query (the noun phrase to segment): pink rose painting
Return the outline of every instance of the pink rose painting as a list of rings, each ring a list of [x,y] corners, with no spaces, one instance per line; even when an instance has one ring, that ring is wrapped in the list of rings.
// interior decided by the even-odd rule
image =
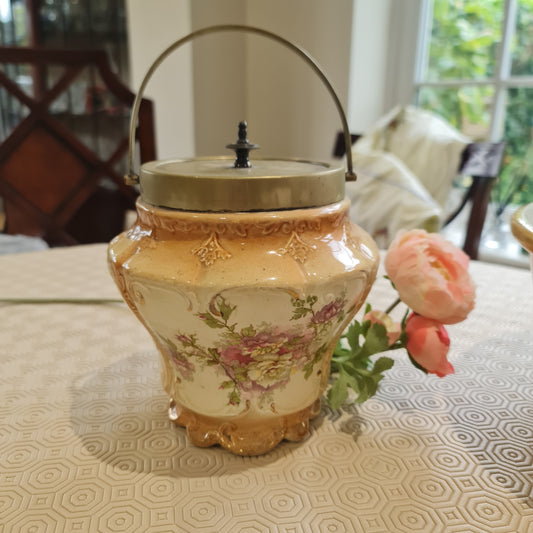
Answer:
[[[311,321],[315,324],[320,324],[329,322],[339,315],[343,307],[343,301],[340,299],[336,299],[331,302],[327,304],[323,307],[312,317]]]
[[[357,392],[356,402],[362,402],[375,394],[384,372],[393,366],[394,360],[383,355],[371,360],[372,355],[402,348],[406,350],[412,363],[427,373],[442,377],[455,373],[448,359],[450,339],[444,326],[465,320],[475,305],[475,288],[468,272],[469,257],[439,235],[419,230],[399,233],[390,246],[385,259],[385,271],[399,297],[385,312],[368,306],[361,321],[354,320],[335,348],[331,363],[334,380],[328,392],[328,400],[332,408],[339,408],[348,398],[348,386]],[[209,346],[200,345],[195,335],[185,335],[179,332],[171,339],[162,339],[163,349],[168,352],[177,373],[183,380],[192,380],[196,371],[210,366],[220,378],[220,389],[227,391],[228,405],[239,405],[251,399],[270,401],[272,392],[286,386],[295,372],[302,372],[306,380],[316,371],[317,364],[328,350],[328,341],[334,328],[341,328],[346,316],[346,295],[340,294],[320,303],[317,296],[296,297],[289,295],[292,313],[286,327],[274,326],[268,322],[241,324],[235,319],[237,306],[220,295],[212,299],[207,310],[195,314],[201,327],[211,328],[217,339]],[[391,317],[390,312],[399,303],[406,307],[403,321],[395,322]]]
[[[199,345],[195,336],[178,333],[172,340],[165,339],[165,349],[171,351],[170,358],[179,374],[186,380],[191,380],[197,365],[214,367],[221,377],[220,388],[228,391],[228,405],[238,405],[244,400],[261,396],[286,385],[295,371],[303,371],[306,380],[312,373],[314,367],[324,354],[331,327],[338,327],[344,315],[345,298],[340,296],[318,308],[318,298],[312,295],[302,299],[291,297],[293,313],[291,319],[296,324],[285,329],[266,323],[241,327],[231,320],[236,307],[221,296],[216,297],[209,305],[209,310],[196,314],[205,326],[220,331],[217,341],[209,347]]]

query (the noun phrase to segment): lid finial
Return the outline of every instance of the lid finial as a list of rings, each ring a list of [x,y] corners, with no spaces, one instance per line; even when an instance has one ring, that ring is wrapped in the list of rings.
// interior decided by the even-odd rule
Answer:
[[[249,160],[249,154],[250,150],[259,148],[259,145],[250,143],[247,138],[247,125],[246,121],[240,121],[238,128],[238,140],[233,144],[228,144],[226,148],[232,149],[236,152],[236,157],[234,165],[234,168],[251,168],[251,164]]]

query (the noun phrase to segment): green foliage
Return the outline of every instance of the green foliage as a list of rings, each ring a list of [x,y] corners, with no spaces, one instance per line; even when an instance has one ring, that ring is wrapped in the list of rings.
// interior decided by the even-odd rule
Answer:
[[[218,309],[223,320],[227,323],[231,315],[236,308],[236,306],[233,306],[229,305],[223,297],[219,297],[216,302],[218,305]]]
[[[305,299],[294,298],[292,299],[293,311],[293,315],[290,320],[297,320],[313,312],[313,307],[318,300],[317,296],[309,296]]]
[[[430,109],[444,117],[456,127],[470,135],[473,130],[483,132],[477,140],[487,139],[495,93],[490,78],[496,74],[502,38],[503,17],[505,5],[504,0],[434,0],[431,39],[428,55],[427,70],[424,75],[425,81],[463,80],[463,85],[447,87],[432,87],[422,86],[418,95],[418,102],[421,107]],[[533,176],[529,169],[533,160],[531,151],[533,120],[533,87],[510,87],[506,92],[506,110],[503,137],[506,142],[506,157],[501,175],[493,190],[493,201],[503,206],[508,203],[522,204],[533,201]],[[530,30],[533,25],[533,0],[521,0],[517,2],[516,27],[511,45],[511,76],[533,76],[533,38]],[[469,80],[487,81],[487,85],[468,85]]]
[[[496,67],[497,45],[501,39],[501,27],[503,12],[503,0],[479,0],[475,2],[468,0],[433,0],[433,24],[431,32],[431,43],[429,54],[427,79],[432,81],[456,79],[481,79],[492,76]]]
[[[493,200],[504,207],[508,203],[524,204],[533,201],[533,176],[531,169],[533,162],[532,138],[533,118],[533,88],[519,87],[521,88],[510,88],[507,92],[507,104],[504,137],[506,141],[506,161],[499,182],[493,192]],[[533,72],[533,60],[530,71]]]
[[[215,318],[212,314],[208,312],[203,312],[205,313],[198,314],[198,317],[205,321],[206,325],[212,328],[224,328],[225,326],[224,322],[221,321]]]
[[[242,329],[241,332],[242,337],[252,337],[256,335],[256,331],[252,324],[251,324],[247,327]]]
[[[212,302],[213,314],[209,312],[197,313],[196,316],[205,321],[206,325],[215,329],[227,328],[231,331],[234,331],[234,326],[229,326],[228,321],[236,307],[229,305],[223,297],[219,296]]]
[[[320,361],[327,349],[327,345],[322,345],[315,353],[314,357],[309,361],[307,362],[303,368],[304,372],[304,378],[307,379],[311,376],[312,372],[313,372],[314,366],[318,361]]]
[[[374,360],[370,356],[390,350],[404,347],[403,341],[398,341],[389,347],[387,333],[385,327],[380,324],[372,324],[369,320],[361,322],[354,321],[338,342],[333,355],[331,365],[331,371],[334,377],[334,381],[327,394],[328,402],[333,409],[337,409],[348,400],[350,387],[356,395],[353,401],[361,404],[377,392],[379,382],[384,378],[384,372],[392,368],[394,362],[390,357],[382,356]]]

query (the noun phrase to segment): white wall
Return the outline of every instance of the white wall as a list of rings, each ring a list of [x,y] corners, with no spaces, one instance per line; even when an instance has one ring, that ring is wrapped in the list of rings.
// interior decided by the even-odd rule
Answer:
[[[423,15],[423,0],[354,0],[349,90],[348,117],[350,128],[353,132],[361,133],[367,131],[377,119],[397,105],[409,105],[413,99],[413,83],[417,59],[417,42],[420,22]]]
[[[350,67],[350,96],[348,108],[348,120],[352,132],[363,133],[371,127],[377,118],[384,114],[385,104],[385,95],[387,83],[387,71],[389,24],[392,0],[355,0],[353,12],[352,35],[352,49]]]
[[[321,160],[330,158],[336,132],[341,129],[341,122],[333,102],[318,77],[305,62],[291,51],[279,44],[260,37],[248,37],[247,80],[249,120],[253,127],[255,141],[262,145],[266,155],[301,157]],[[269,0],[248,0],[247,5],[247,22],[278,34],[305,49],[323,68],[345,108],[347,103],[349,74],[348,69],[350,49],[352,9],[353,0]]]
[[[229,143],[233,143],[237,138],[238,122],[246,118],[246,78],[245,73],[246,65],[245,34],[238,32],[218,32],[212,35],[202,36],[195,40],[193,46],[194,107],[195,125],[195,143],[197,155],[212,155],[231,154],[225,147]],[[215,3],[221,0],[193,0],[191,4],[191,22],[193,30],[213,25],[228,24],[246,24],[246,2],[242,0],[222,0],[223,9],[216,9]]]
[[[248,120],[250,140],[262,146],[258,155],[326,159],[330,157],[335,135],[341,128],[341,122],[331,98],[317,76],[302,59],[280,44],[256,35],[220,33],[199,38],[175,52],[162,66],[150,84],[147,94],[155,99],[159,157],[164,158],[179,155],[214,155],[227,153],[225,145],[235,140],[238,120]],[[388,102],[396,97],[390,93],[389,15],[394,8],[394,0],[158,0],[154,3],[143,0],[127,0],[129,23],[132,86],[135,91],[150,62],[170,43],[195,29],[213,24],[232,23],[256,26],[273,32],[306,49],[323,68],[347,111],[350,126],[353,131],[363,131],[387,110]],[[421,0],[401,0],[410,4]]]
[[[340,125],[336,110],[321,82],[301,59],[280,45],[255,36],[212,35],[194,41],[194,73],[191,68],[189,45],[178,51],[165,62],[150,84],[147,94],[155,99],[159,156],[163,158],[179,154],[188,155],[196,149],[197,154],[225,154],[225,144],[235,141],[238,120],[248,119],[250,139],[260,144],[264,155],[322,158],[330,156],[334,136]],[[128,0],[132,86],[135,91],[151,60],[170,43],[193,29],[213,24],[232,23],[255,25],[274,32],[303,46],[322,64],[345,106],[347,102],[352,0],[231,0],[159,0],[149,3],[143,0]]]
[[[335,134],[342,126],[333,103],[319,79],[309,66],[291,50],[267,38],[247,33],[219,34],[203,38],[194,46],[196,141],[197,154],[214,154],[225,153],[224,145],[236,139],[238,121],[245,119],[248,123],[250,140],[262,146],[257,156],[299,157],[318,159],[330,158]],[[350,49],[351,17],[352,0],[268,0],[225,0],[216,4],[211,0],[195,0],[192,4],[192,24],[194,28],[214,24],[233,23],[254,26],[270,31],[305,48],[323,67],[345,105],[348,93],[348,64]],[[225,9],[215,9],[222,4]]]
[[[384,90],[384,106],[387,110],[398,104],[405,105],[412,103],[414,95],[413,90],[413,81],[415,77],[416,64],[419,59],[417,55],[417,47],[418,35],[424,14],[423,4],[425,0],[401,0],[401,2],[391,0],[389,32],[387,40],[388,44],[386,82]]]
[[[147,88],[146,95],[154,100],[155,110],[157,157],[163,159],[179,155],[194,155],[194,125],[192,63],[190,45],[185,45],[166,59],[154,75]],[[189,0],[158,0],[154,3],[143,0],[127,0],[131,87],[133,91],[137,91],[146,72],[155,58],[171,43],[190,32],[191,28]]]

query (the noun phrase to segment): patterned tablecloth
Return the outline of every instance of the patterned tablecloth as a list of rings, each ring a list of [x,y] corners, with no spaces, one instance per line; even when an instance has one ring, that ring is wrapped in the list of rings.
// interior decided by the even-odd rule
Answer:
[[[167,399],[160,385],[158,356],[149,336],[122,302],[94,303],[93,298],[120,298],[106,270],[104,245],[95,245],[0,257],[0,298],[87,298],[87,303],[1,303],[0,311],[0,532],[344,532],[533,532],[533,287],[530,272],[473,262],[471,270],[478,288],[477,306],[467,321],[449,328],[452,344],[450,356],[457,373],[444,379],[420,374],[399,351],[394,369],[384,379],[378,395],[363,405],[335,411],[325,407],[313,423],[309,439],[299,443],[283,443],[267,455],[249,458],[236,457],[219,448],[199,449],[188,444],[184,430],[173,426],[167,419]],[[388,305],[393,297],[387,281],[378,280],[370,296],[375,307]]]

